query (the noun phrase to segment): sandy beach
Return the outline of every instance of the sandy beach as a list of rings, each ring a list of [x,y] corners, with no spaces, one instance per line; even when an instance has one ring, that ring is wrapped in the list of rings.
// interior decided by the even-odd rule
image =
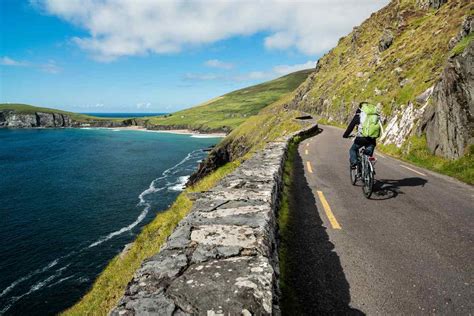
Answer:
[[[164,133],[168,133],[186,135],[190,135],[193,137],[200,137],[204,138],[213,137],[218,137],[222,138],[227,136],[227,134],[225,133],[200,133],[200,132],[187,129],[182,129],[160,130],[148,129],[142,126],[128,126],[126,127],[113,127],[110,129],[123,130],[133,130],[151,132]]]

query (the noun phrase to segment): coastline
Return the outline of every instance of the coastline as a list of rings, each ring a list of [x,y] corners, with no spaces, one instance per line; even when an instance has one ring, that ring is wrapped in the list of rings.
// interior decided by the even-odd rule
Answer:
[[[223,138],[227,136],[227,134],[225,133],[204,133],[197,131],[186,129],[172,129],[168,130],[150,129],[146,128],[142,126],[126,126],[122,127],[104,127],[108,129],[121,130],[130,130],[150,132],[165,133],[185,135],[190,135],[193,137],[210,137]]]

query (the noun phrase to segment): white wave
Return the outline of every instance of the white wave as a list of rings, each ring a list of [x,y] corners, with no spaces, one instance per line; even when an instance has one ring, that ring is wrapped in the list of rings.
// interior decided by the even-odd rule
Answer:
[[[168,190],[175,191],[183,191],[188,180],[190,176],[181,176],[180,178],[179,176],[177,183],[176,183],[172,186],[168,187]]]
[[[50,288],[59,284],[65,281],[74,277],[75,276],[73,273],[73,275],[59,279],[59,280],[49,285],[48,284],[48,288]]]
[[[145,196],[150,194],[158,192],[164,189],[164,187],[155,188],[155,183],[159,180],[163,178],[163,176],[152,181],[149,187],[149,188],[142,192],[139,196],[139,201],[138,205],[145,205],[146,203]]]
[[[209,134],[208,134],[194,134],[190,136],[193,138],[223,138],[226,136],[218,134],[217,135]]]
[[[148,212],[150,207],[148,206],[147,205],[134,222],[127,226],[123,227],[117,231],[113,232],[91,244],[88,248],[91,248],[101,244],[106,241],[110,240],[112,238],[132,229],[136,226],[144,219]]]
[[[55,266],[60,258],[57,258],[42,268],[37,269],[30,273],[25,276],[21,277],[12,283],[0,293],[0,297],[2,297],[12,290],[14,288],[19,284],[29,279],[33,276],[44,272]]]
[[[0,310],[0,315],[4,313],[13,306],[16,302],[22,298],[31,294],[39,290],[56,278],[60,276],[65,269],[69,267],[70,264],[67,265],[55,271],[55,273],[31,286],[29,290],[25,293],[18,296],[13,296],[15,297],[10,298],[9,303],[3,310]]]
[[[138,206],[144,206],[144,208],[135,221],[127,226],[120,228],[120,229],[100,238],[96,241],[89,245],[88,248],[92,248],[101,244],[115,237],[133,229],[135,227],[145,218],[151,208],[151,204],[146,201],[145,197],[150,194],[155,193],[162,190],[166,188],[166,186],[158,187],[155,186],[158,181],[166,179],[170,175],[176,173],[179,167],[195,156],[196,154],[201,152],[201,150],[196,150],[189,153],[185,158],[175,165],[163,171],[162,175],[151,182],[149,188],[144,191],[138,196],[139,200]],[[179,190],[182,190],[182,185],[180,185]]]
[[[122,130],[118,129],[112,129],[112,131],[116,132],[120,132]]]

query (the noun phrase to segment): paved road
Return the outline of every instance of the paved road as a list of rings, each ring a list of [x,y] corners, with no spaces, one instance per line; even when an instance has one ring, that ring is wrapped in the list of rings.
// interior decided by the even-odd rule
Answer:
[[[301,143],[298,150],[294,173],[293,198],[290,202],[294,213],[290,220],[289,255],[288,264],[290,272],[289,279],[294,289],[293,295],[302,314],[329,313],[399,314],[474,314],[473,270],[474,254],[474,188],[451,179],[379,154],[376,166],[377,191],[372,200],[368,200],[363,196],[361,187],[350,185],[348,166],[348,150],[352,141],[341,138],[342,130],[332,127],[322,126],[323,132]]]

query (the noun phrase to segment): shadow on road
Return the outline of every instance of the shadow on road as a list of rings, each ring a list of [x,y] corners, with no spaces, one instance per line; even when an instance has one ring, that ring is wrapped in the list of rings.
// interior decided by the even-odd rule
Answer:
[[[349,284],[345,276],[339,257],[336,253],[317,210],[315,198],[305,178],[303,161],[297,152],[293,167],[293,183],[291,188],[290,211],[286,232],[282,239],[286,247],[284,266],[285,274],[282,281],[284,282],[281,307],[284,315],[310,315],[331,314],[364,315],[361,311],[354,309],[349,306],[351,299],[349,289]]]
[[[374,199],[381,200],[393,198],[399,194],[403,194],[402,187],[407,187],[424,186],[428,181],[425,179],[417,177],[412,177],[410,178],[406,178],[397,180],[387,179],[377,179],[374,185],[374,193],[372,197]]]

